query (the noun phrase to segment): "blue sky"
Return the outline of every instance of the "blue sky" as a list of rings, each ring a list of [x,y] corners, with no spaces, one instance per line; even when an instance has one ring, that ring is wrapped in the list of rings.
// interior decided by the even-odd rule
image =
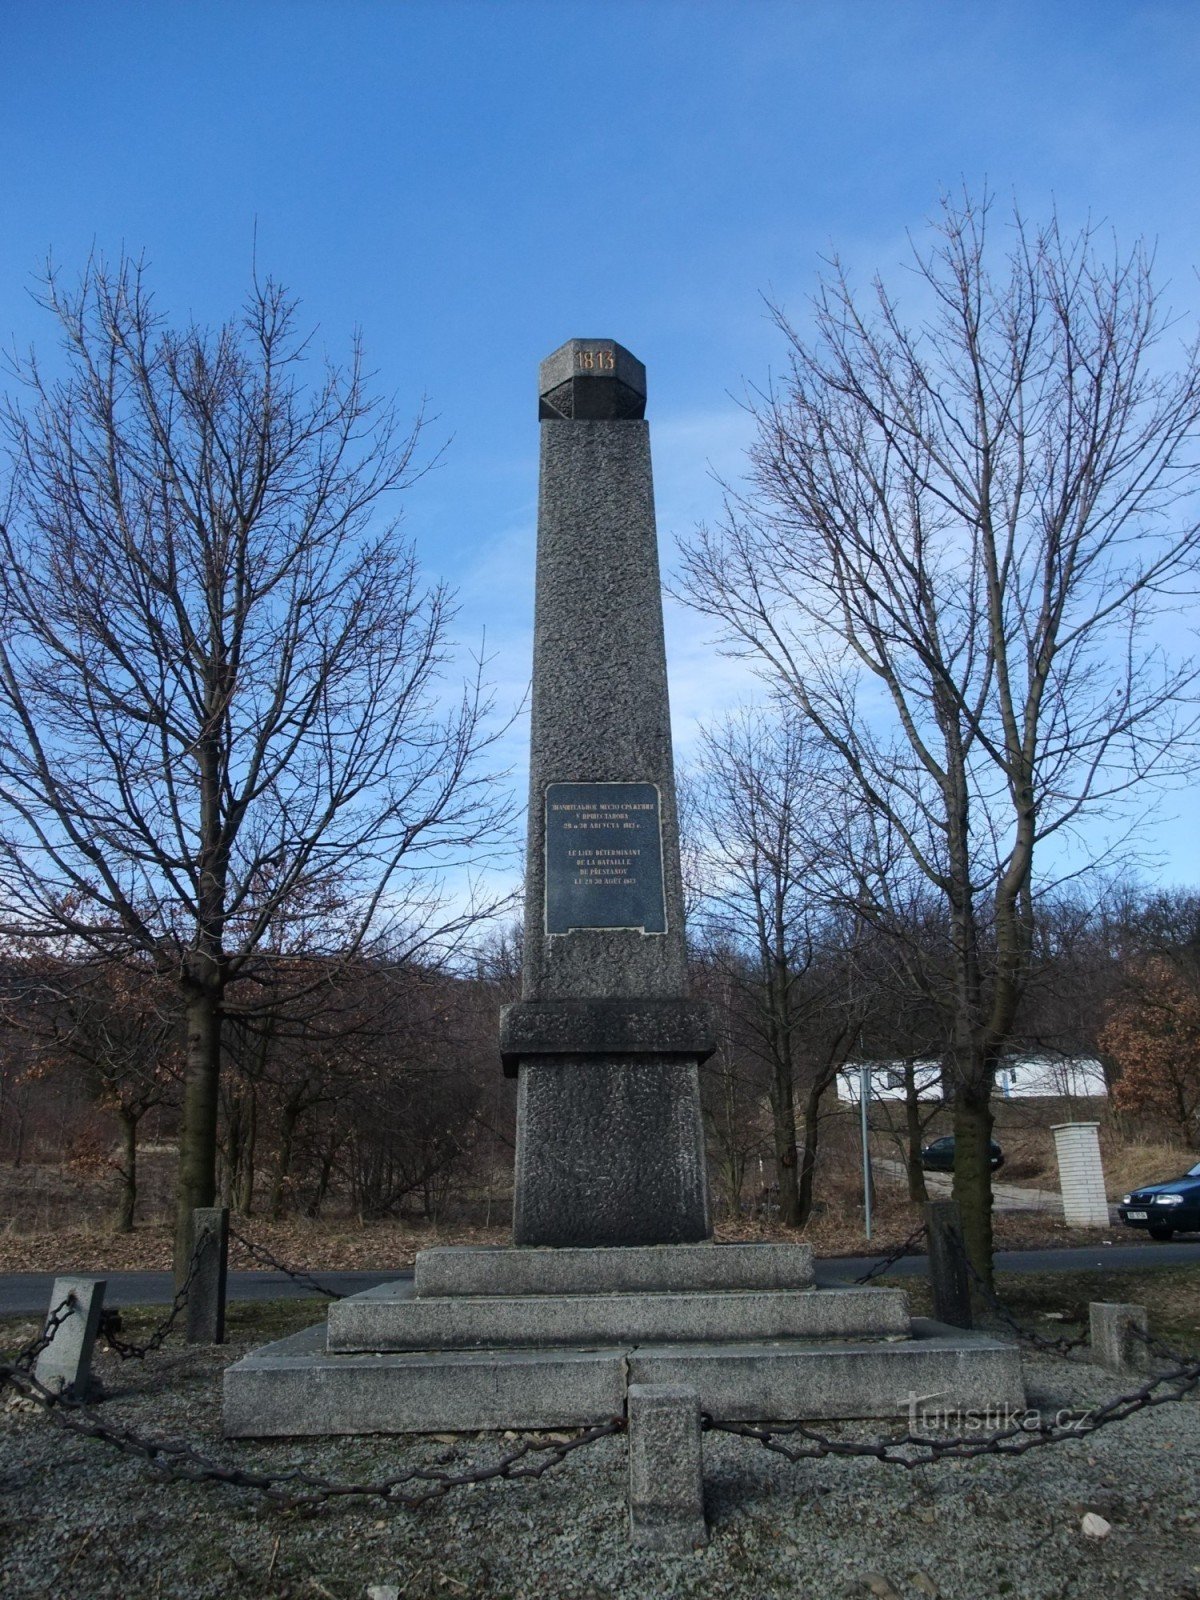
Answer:
[[[901,0],[529,3],[357,3],[353,0],[0,4],[0,338],[24,344],[47,333],[25,290],[47,252],[72,271],[93,247],[146,253],[162,308],[212,321],[235,312],[248,279],[256,230],[259,266],[289,283],[333,353],[361,326],[371,364],[407,410],[428,395],[446,462],[410,494],[407,520],[427,566],[459,586],[461,636],[474,643],[485,626],[501,698],[518,698],[529,669],[537,447],[535,367],[542,356],[572,335],[615,336],[647,363],[663,558],[671,565],[674,538],[719,504],[711,470],[735,476],[749,428],[735,396],[781,357],[761,301],[767,292],[801,315],[822,253],[833,246],[862,272],[894,269],[945,185],[988,183],[1037,218],[1055,201],[1068,223],[1107,218],[1124,242],[1150,235],[1178,310],[1196,314],[1200,216],[1196,204],[1200,6],[1123,0],[1021,4]],[[686,757],[698,717],[747,690],[695,619],[668,607],[676,743]],[[1154,834],[1163,879],[1200,883],[1200,831],[1184,816]]]

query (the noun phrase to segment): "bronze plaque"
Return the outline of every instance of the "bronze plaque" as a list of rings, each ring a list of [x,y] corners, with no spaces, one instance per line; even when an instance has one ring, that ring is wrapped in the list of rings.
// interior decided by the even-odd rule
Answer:
[[[630,929],[653,935],[666,933],[659,792],[656,785],[644,783],[555,783],[547,786],[545,799],[546,933],[565,934],[578,929]]]

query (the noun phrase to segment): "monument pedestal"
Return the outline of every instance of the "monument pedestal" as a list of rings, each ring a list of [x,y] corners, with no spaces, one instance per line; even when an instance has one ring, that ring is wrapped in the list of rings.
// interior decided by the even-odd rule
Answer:
[[[676,1384],[697,1391],[702,1411],[720,1420],[761,1421],[904,1416],[914,1395],[937,1393],[944,1408],[1018,1407],[1025,1402],[1018,1351],[988,1337],[909,1317],[906,1295],[896,1289],[813,1287],[811,1250],[805,1245],[696,1245],[637,1248],[541,1250],[438,1249],[419,1255],[415,1281],[382,1286],[332,1305],[328,1323],[266,1347],[226,1370],[223,1426],[231,1438],[572,1427],[597,1423],[623,1413],[630,1384]]]
[[[695,1063],[708,1053],[711,1027],[706,1008],[686,1000],[645,998],[517,1002],[503,1009],[500,1034],[501,1057],[506,1075],[519,1076],[514,1204],[514,1243],[520,1246],[629,1246],[702,1241],[710,1237],[702,1128]]]

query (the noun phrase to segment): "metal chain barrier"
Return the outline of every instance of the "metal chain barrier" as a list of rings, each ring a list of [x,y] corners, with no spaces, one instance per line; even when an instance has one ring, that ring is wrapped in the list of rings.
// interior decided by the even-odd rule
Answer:
[[[121,1360],[141,1359],[158,1350],[173,1330],[176,1322],[187,1303],[200,1260],[201,1251],[199,1241],[193,1250],[186,1276],[175,1294],[169,1311],[155,1328],[144,1345],[122,1339],[119,1333],[122,1324],[119,1310],[115,1307],[105,1308],[101,1311],[97,1333]]]
[[[1064,1408],[1051,1421],[1038,1416],[1022,1417],[980,1438],[937,1438],[911,1431],[887,1439],[855,1440],[831,1438],[802,1423],[765,1426],[703,1418],[703,1428],[749,1438],[792,1462],[837,1457],[868,1457],[911,1470],[947,1459],[971,1459],[986,1455],[1013,1457],[1042,1446],[1084,1438],[1104,1427],[1124,1420],[1140,1411],[1185,1400],[1200,1386],[1200,1360],[1173,1353],[1177,1365],[1140,1386],[1094,1409],[1068,1413]],[[800,1444],[785,1443],[789,1439],[802,1439]],[[1151,1341],[1166,1350],[1161,1341]]]
[[[887,1257],[875,1263],[863,1274],[854,1280],[855,1284],[862,1285],[885,1273],[901,1258],[915,1252],[914,1247],[927,1233],[927,1225],[922,1223]]]
[[[255,1491],[283,1508],[314,1510],[333,1500],[356,1496],[380,1499],[410,1510],[442,1498],[456,1489],[503,1479],[513,1481],[536,1479],[583,1447],[626,1431],[623,1417],[579,1430],[574,1437],[533,1433],[495,1461],[471,1465],[458,1472],[435,1466],[415,1467],[388,1477],[357,1482],[333,1480],[298,1468],[273,1474],[215,1461],[186,1442],[150,1437],[127,1426],[105,1424],[88,1404],[52,1392],[15,1363],[0,1364],[0,1387],[11,1384],[20,1394],[39,1403],[49,1421],[73,1434],[103,1442],[121,1453],[142,1460],[159,1481],[210,1483]]]
[[[1178,1351],[1156,1336],[1132,1323],[1127,1325],[1127,1331],[1130,1336],[1144,1345],[1148,1351],[1160,1359],[1170,1362],[1185,1359]]]
[[[278,1259],[263,1246],[248,1239],[231,1225],[229,1231],[231,1238],[239,1243],[253,1259],[270,1270],[281,1272],[297,1283],[333,1301],[340,1300],[344,1296],[329,1288],[301,1269],[292,1268]]]
[[[32,1373],[35,1362],[76,1307],[72,1293],[49,1313],[42,1333],[0,1368],[0,1389],[8,1386],[39,1405],[47,1419],[70,1433],[102,1442],[121,1453],[142,1460],[158,1480],[214,1483],[254,1491],[281,1507],[311,1510],[346,1497],[371,1497],[411,1510],[468,1486],[499,1480],[536,1479],[584,1446],[627,1431],[623,1416],[576,1432],[573,1437],[533,1432],[496,1459],[456,1471],[436,1466],[416,1467],[382,1478],[353,1482],[335,1480],[298,1468],[275,1473],[218,1462],[184,1441],[154,1438],[125,1425],[104,1423],[87,1402],[47,1389]],[[703,1429],[749,1439],[792,1462],[830,1458],[872,1458],[910,1471],[945,1460],[1019,1456],[1034,1448],[1083,1438],[1145,1410],[1188,1399],[1200,1386],[1200,1359],[1178,1351],[1148,1332],[1132,1326],[1129,1332],[1168,1367],[1133,1390],[1092,1409],[1059,1409],[1049,1421],[1036,1412],[1022,1413],[987,1435],[942,1437],[909,1429],[902,1434],[866,1440],[832,1437],[803,1422],[761,1425],[702,1417]],[[955,1237],[976,1287],[990,1308],[1018,1338],[1044,1352],[1067,1358],[1087,1337],[1049,1339],[1023,1326],[1001,1302],[968,1259],[960,1235]],[[144,1347],[115,1339],[110,1329],[102,1329],[109,1344],[121,1358],[143,1357],[163,1344],[186,1301],[199,1259],[198,1246],[171,1309]],[[236,1232],[233,1236],[260,1261],[333,1299],[340,1297],[306,1274],[289,1268]],[[859,1282],[877,1276],[910,1250],[926,1230],[923,1224],[886,1260],[875,1265]],[[950,1427],[954,1413],[947,1413],[943,1426]]]
[[[1023,1416],[979,1438],[937,1438],[911,1431],[889,1438],[862,1441],[832,1438],[803,1423],[764,1426],[702,1418],[703,1428],[752,1439],[792,1462],[830,1457],[869,1457],[910,1470],[946,1459],[969,1459],[984,1455],[1015,1456],[1034,1448],[1081,1438],[1143,1410],[1188,1399],[1200,1386],[1200,1359],[1178,1350],[1144,1330],[1131,1326],[1128,1332],[1169,1367],[1134,1390],[1093,1409],[1075,1412],[1060,1410],[1050,1422],[1035,1414]],[[960,1233],[954,1231],[954,1239],[978,1293],[993,1312],[1017,1338],[1041,1351],[1067,1360],[1089,1340],[1087,1334],[1050,1339],[1023,1325],[999,1299],[970,1260]],[[885,1263],[880,1263],[857,1282],[863,1282],[893,1264],[923,1230],[919,1230]]]
[[[1076,1350],[1088,1344],[1088,1332],[1073,1336],[1047,1337],[1021,1323],[1001,1301],[971,1260],[961,1234],[955,1229],[949,1230],[964,1262],[975,1290],[990,1310],[1016,1338],[1041,1351],[1067,1358]],[[1177,1352],[1169,1351],[1166,1360],[1187,1360]]]
[[[52,1343],[59,1328],[73,1313],[77,1303],[76,1297],[72,1291],[48,1314],[42,1334],[23,1347],[14,1359],[13,1370],[26,1375],[31,1374],[38,1357]],[[0,1378],[0,1388],[4,1384]]]

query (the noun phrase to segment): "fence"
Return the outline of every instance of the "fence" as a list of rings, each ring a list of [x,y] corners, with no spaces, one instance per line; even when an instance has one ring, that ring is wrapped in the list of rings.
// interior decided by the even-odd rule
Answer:
[[[74,1293],[52,1306],[41,1334],[0,1368],[0,1390],[8,1388],[38,1407],[49,1422],[70,1434],[93,1439],[146,1463],[158,1479],[215,1484],[250,1490],[279,1506],[313,1508],[338,1499],[367,1496],[409,1510],[441,1499],[457,1489],[498,1480],[521,1481],[538,1478],[585,1447],[628,1430],[625,1415],[569,1433],[530,1432],[504,1453],[456,1471],[424,1465],[375,1480],[337,1481],[301,1467],[273,1473],[215,1460],[188,1441],[148,1436],[120,1423],[107,1423],[85,1396],[86,1386],[58,1390],[39,1380],[36,1365],[77,1310]],[[1188,1399],[1200,1385],[1200,1359],[1172,1348],[1140,1326],[1135,1307],[1102,1308],[1122,1311],[1120,1334],[1140,1350],[1144,1361],[1165,1365],[1132,1389],[1096,1407],[1044,1419],[1035,1414],[1008,1418],[988,1433],[965,1438],[946,1428],[924,1432],[909,1426],[904,1432],[866,1439],[835,1437],[801,1421],[755,1424],[700,1416],[702,1430],[741,1436],[792,1462],[838,1457],[867,1457],[906,1469],[988,1455],[1011,1459],[1036,1448],[1079,1440],[1146,1410]],[[183,1282],[169,1309],[143,1345],[120,1339],[111,1316],[101,1322],[101,1337],[121,1359],[146,1359],[175,1332],[197,1281],[207,1241],[200,1236]],[[1050,1339],[1023,1325],[975,1273],[974,1290],[1003,1325],[1028,1348],[1066,1360],[1078,1360],[1087,1336]],[[299,1269],[288,1267],[240,1235],[235,1235],[260,1261],[332,1298],[336,1293]],[[920,1242],[924,1224],[886,1260],[875,1265],[860,1281],[877,1276]],[[966,1262],[960,1235],[955,1246]]]

